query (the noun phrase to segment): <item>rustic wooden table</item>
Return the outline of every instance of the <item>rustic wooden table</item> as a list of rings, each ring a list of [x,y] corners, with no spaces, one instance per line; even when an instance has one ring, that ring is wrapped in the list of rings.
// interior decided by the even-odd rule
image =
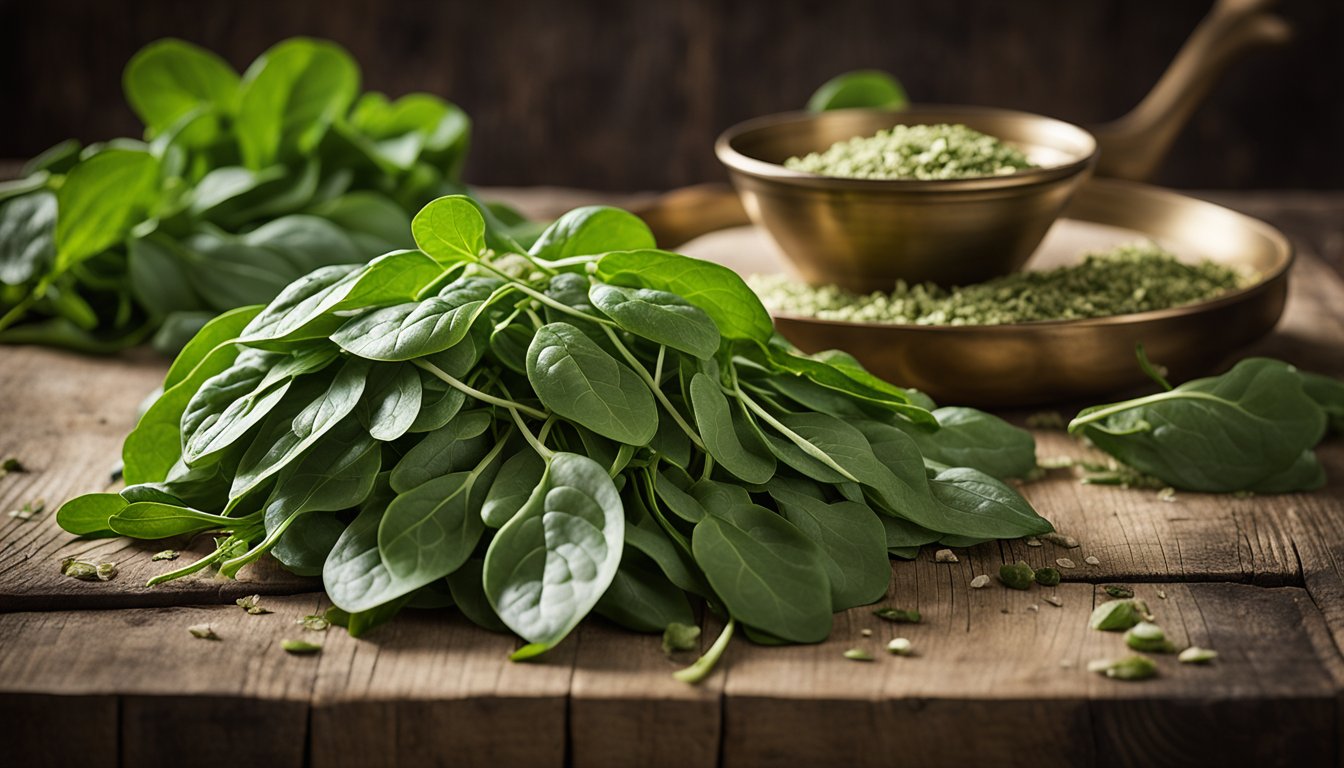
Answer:
[[[164,567],[149,557],[163,546],[118,540],[76,541],[58,529],[50,512],[66,497],[104,487],[138,403],[161,379],[167,363],[144,351],[101,360],[40,349],[0,350],[0,456],[19,455],[31,471],[0,478],[0,511],[43,496],[48,512],[28,522],[0,514],[0,718],[6,733],[2,765],[42,765],[372,765],[893,765],[908,760],[979,765],[1024,761],[1043,765],[1340,764],[1344,695],[1344,448],[1339,439],[1321,449],[1331,484],[1314,494],[1243,498],[1183,494],[1164,502],[1152,491],[1081,485],[1065,470],[1023,488],[1041,512],[1083,543],[1075,550],[1008,542],[963,550],[957,564],[937,564],[929,551],[913,562],[895,562],[888,603],[922,611],[920,625],[889,625],[862,607],[837,616],[832,637],[821,645],[767,648],[736,641],[715,673],[697,688],[676,683],[658,641],[591,620],[540,663],[509,663],[515,639],[478,630],[452,611],[409,612],[360,640],[331,630],[321,654],[305,658],[282,653],[278,642],[297,634],[296,619],[325,607],[319,584],[262,566],[235,583],[207,576],[147,589],[144,580]],[[1217,200],[1279,224],[1300,250],[1287,314],[1275,334],[1251,350],[1344,376],[1344,194],[1218,194]],[[1106,680],[1084,670],[1089,660],[1122,652],[1120,637],[1087,629],[1087,616],[1107,583],[1126,583],[1147,599],[1175,641],[1218,649],[1216,663],[1197,668],[1160,657],[1161,677],[1136,684]],[[1044,590],[968,589],[970,578],[1021,557],[1039,568],[1061,556],[1080,563],[1053,592],[1062,605],[1043,602]],[[119,562],[120,576],[107,583],[76,582],[58,575],[61,558],[78,553]],[[512,195],[533,211],[545,213],[586,197],[545,190]],[[1039,431],[1040,456],[1082,456],[1086,450],[1059,432]],[[249,616],[232,601],[261,592],[273,615]],[[916,655],[900,659],[880,650],[895,635],[912,639]],[[875,663],[848,662],[841,653],[854,645],[873,649]],[[221,641],[194,640],[185,627],[209,622]],[[718,633],[706,617],[705,643]]]

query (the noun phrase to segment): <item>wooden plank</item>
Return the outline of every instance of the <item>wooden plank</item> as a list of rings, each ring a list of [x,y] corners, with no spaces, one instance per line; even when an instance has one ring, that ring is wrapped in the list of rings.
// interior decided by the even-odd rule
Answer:
[[[455,611],[407,611],[359,641],[335,632],[320,658],[311,719],[310,761],[313,768],[372,765],[403,766],[442,765],[492,767],[502,765],[561,766],[565,764],[567,700],[576,644],[573,638],[532,663],[511,663],[507,656],[521,644],[514,637],[480,630]]]
[[[820,645],[737,650],[726,673],[723,765],[733,767],[778,764],[890,765],[906,756],[922,755],[941,763],[998,764],[1007,755],[1029,755],[1040,764],[1111,765],[1321,763],[1337,756],[1337,687],[1307,630],[1322,621],[1301,589],[1219,584],[1167,585],[1163,601],[1152,584],[1139,587],[1176,643],[1214,647],[1222,654],[1216,664],[1201,668],[1178,665],[1173,657],[1159,657],[1160,678],[1132,683],[1104,679],[1085,671],[1088,660],[1125,654],[1120,635],[1089,630],[1086,621],[1094,603],[1093,587],[1068,583],[1056,589],[1016,592],[996,586],[970,591],[971,566],[920,562],[898,569],[891,602],[923,611],[923,624],[890,625],[860,608],[838,617],[832,637]],[[915,643],[915,657],[890,657],[882,649],[888,638],[904,635]],[[878,659],[872,663],[848,661],[841,654],[849,647],[868,648]],[[1048,591],[1063,600],[1060,609],[1041,601]]]
[[[122,440],[135,424],[137,406],[162,380],[169,361],[144,349],[113,358],[100,358],[32,347],[0,347],[0,457],[17,456],[29,470],[0,477],[0,611],[171,605],[187,602],[228,602],[251,593],[290,594],[320,589],[318,581],[291,576],[268,558],[244,570],[239,581],[220,580],[208,573],[151,588],[144,586],[149,577],[185,564],[213,550],[210,537],[139,543],[124,539],[78,540],[56,526],[55,511],[67,498],[112,487],[110,471],[119,459]],[[61,560],[72,556],[118,563],[119,575],[110,582],[80,582],[60,574]],[[45,512],[27,522],[4,514],[36,499],[45,499]],[[182,550],[182,558],[175,562],[151,562],[152,554],[167,548]]]
[[[278,647],[282,638],[308,636],[294,621],[321,608],[317,595],[264,600],[272,615],[251,615],[233,606],[206,606],[108,611],[13,613],[0,616],[0,704],[6,712],[27,711],[7,748],[14,748],[15,765],[42,764],[45,754],[75,746],[96,761],[113,754],[123,766],[156,766],[177,764],[303,766],[308,704],[319,667],[317,658],[292,656]],[[211,623],[220,641],[192,638],[186,628],[198,623]],[[52,736],[61,728],[75,735],[69,744]],[[53,763],[82,764],[86,761],[54,759]],[[342,639],[335,631],[322,639]]]
[[[638,636],[598,619],[585,622],[579,630],[575,668],[570,691],[570,752],[575,768],[602,768],[638,765],[646,768],[716,766],[721,733],[723,666],[698,685],[688,685],[674,680],[671,673],[692,662],[714,642],[723,624],[706,611],[699,651],[667,656],[662,650],[659,635]]]

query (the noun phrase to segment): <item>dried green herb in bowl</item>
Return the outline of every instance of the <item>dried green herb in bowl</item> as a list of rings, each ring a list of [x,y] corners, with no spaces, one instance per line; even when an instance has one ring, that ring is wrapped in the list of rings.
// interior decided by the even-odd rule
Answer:
[[[1087,319],[1165,309],[1211,300],[1250,283],[1254,276],[1214,261],[1184,262],[1150,241],[1117,246],[1109,251],[1088,253],[1080,263],[1047,270],[1021,272],[967,286],[945,289],[932,284],[911,285],[899,280],[891,291],[858,296],[833,285],[811,286],[783,275],[755,276],[748,282],[772,311],[836,321],[913,325],[992,325],[1042,321]]]
[[[932,125],[898,125],[870,136],[856,137],[835,143],[824,151],[787,159],[784,164],[787,168],[828,176],[848,178],[940,180],[1005,175],[1036,167],[1021,151],[992,136],[974,130],[964,125],[936,124]]]

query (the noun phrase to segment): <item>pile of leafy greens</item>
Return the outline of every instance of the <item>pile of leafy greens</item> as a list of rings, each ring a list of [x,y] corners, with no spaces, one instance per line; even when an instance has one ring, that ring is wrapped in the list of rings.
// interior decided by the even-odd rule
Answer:
[[[168,373],[163,392],[124,443],[125,491],[82,496],[62,506],[57,520],[70,533],[151,539],[208,532],[218,537],[212,555],[154,579],[161,582],[215,566],[227,576],[268,553],[297,574],[320,574],[331,599],[359,632],[408,605],[454,605],[484,628],[513,631],[527,641],[517,659],[549,650],[592,611],[637,631],[693,622],[693,600],[727,618],[719,654],[736,624],[761,642],[818,642],[830,633],[833,612],[880,599],[890,580],[889,554],[910,558],[927,542],[958,546],[1052,530],[1003,479],[1035,466],[1031,435],[991,416],[967,409],[944,409],[872,376],[844,353],[804,355],[777,336],[759,299],[727,268],[658,250],[643,222],[618,208],[582,207],[558,219],[528,250],[487,225],[477,202],[453,195],[432,202],[412,222],[418,250],[393,251],[365,265],[324,266],[290,285],[269,305],[235,309],[212,321],[187,345]]]
[[[319,267],[365,261],[390,249],[410,247],[410,216],[434,197],[465,191],[457,182],[470,137],[470,121],[458,107],[428,94],[411,94],[393,101],[376,92],[360,94],[359,67],[343,49],[329,42],[299,38],[282,42],[263,53],[241,76],[215,54],[179,40],[163,40],[145,47],[128,63],[123,77],[126,99],[145,125],[144,140],[118,139],[85,147],[68,140],[27,163],[21,180],[0,184],[0,342],[48,344],[95,352],[114,351],[160,334],[159,346],[173,351],[218,312],[272,300],[287,284]],[[503,210],[501,225],[522,225],[515,214]]]
[[[1176,488],[1190,491],[1280,493],[1313,490],[1323,486],[1327,478],[1313,450],[1330,429],[1344,433],[1344,382],[1299,370],[1284,362],[1266,358],[1245,358],[1223,375],[1193,380],[1173,388],[1148,364],[1140,348],[1140,363],[1166,391],[1132,400],[1084,409],[1069,425],[1069,432],[1081,435],[1124,464]]]

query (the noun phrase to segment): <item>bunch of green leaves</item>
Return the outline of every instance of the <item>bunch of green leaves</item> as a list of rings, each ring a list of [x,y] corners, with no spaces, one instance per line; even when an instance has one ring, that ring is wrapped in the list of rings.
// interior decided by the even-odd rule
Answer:
[[[271,304],[234,310],[212,321],[187,345],[167,375],[163,392],[124,443],[125,491],[79,497],[60,508],[57,519],[70,533],[157,538],[210,531],[219,539],[214,554],[155,580],[180,577],[215,564],[227,576],[267,553],[299,574],[318,574],[352,631],[363,631],[407,605],[455,605],[487,629],[511,630],[529,642],[514,657],[525,658],[553,647],[591,611],[641,632],[694,623],[693,601],[701,601],[762,642],[817,642],[829,635],[832,612],[880,599],[890,579],[888,553],[910,558],[927,542],[955,545],[1048,532],[1051,528],[1002,478],[1035,466],[1031,436],[993,417],[964,409],[943,409],[875,377],[842,352],[806,356],[774,334],[770,317],[740,277],[724,267],[656,249],[647,226],[616,208],[582,207],[558,219],[528,250],[487,225],[478,205],[464,196],[438,198],[413,219],[417,250],[393,251],[364,266],[323,267],[289,286]]]
[[[881,70],[857,70],[840,74],[826,82],[813,93],[807,104],[808,111],[818,112],[842,109],[861,108],[891,110],[901,110],[907,107],[909,102],[905,89],[895,77]]]
[[[122,77],[127,101],[145,125],[143,140],[117,139],[84,147],[69,140],[28,162],[21,180],[0,184],[0,342],[45,344],[89,351],[112,351],[161,333],[161,347],[174,351],[210,318],[228,309],[270,301],[289,283],[319,267],[363,261],[395,248],[410,247],[410,216],[430,199],[462,190],[457,180],[469,142],[470,121],[458,107],[428,94],[411,94],[391,102],[379,92],[360,93],[360,71],[351,57],[334,43],[297,37],[268,49],[241,76],[215,54],[180,40],[161,40],[135,54]]]
[[[1344,430],[1344,382],[1299,370],[1284,362],[1266,358],[1245,358],[1223,375],[1193,380],[1174,388],[1147,362],[1140,348],[1140,364],[1165,391],[1127,401],[1084,409],[1069,425],[1069,432],[1081,435],[1125,465],[1178,489],[1203,492],[1282,493],[1317,489],[1325,483],[1325,473],[1313,450],[1329,429]]]

